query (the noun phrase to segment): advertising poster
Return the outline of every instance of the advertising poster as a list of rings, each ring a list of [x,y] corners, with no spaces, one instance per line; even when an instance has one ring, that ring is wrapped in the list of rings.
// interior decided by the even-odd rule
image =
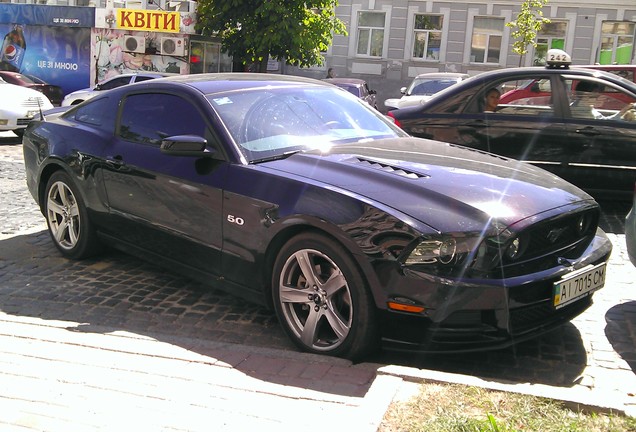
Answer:
[[[17,71],[26,75],[33,75],[48,83],[60,86],[66,94],[72,91],[89,86],[90,60],[90,28],[80,28],[54,27],[31,25],[7,24],[0,24],[0,34],[3,35],[2,69]],[[7,34],[12,41],[16,39],[15,35],[18,30],[22,35],[24,47],[16,48],[13,44],[7,43]]]
[[[21,4],[0,4],[0,40],[2,44],[0,52],[0,69],[19,72],[26,75],[32,75],[48,83],[60,86],[66,94],[72,91],[89,86],[90,62],[90,32],[94,24],[94,8],[59,6],[48,6]]]

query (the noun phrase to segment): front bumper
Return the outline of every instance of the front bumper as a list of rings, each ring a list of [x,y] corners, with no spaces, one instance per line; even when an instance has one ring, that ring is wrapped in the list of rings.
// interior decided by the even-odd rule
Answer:
[[[381,321],[383,348],[390,350],[429,352],[459,352],[480,351],[503,348],[540,335],[568,322],[586,310],[592,303],[592,293],[560,309],[555,309],[552,304],[553,286],[563,275],[591,264],[595,265],[608,260],[612,249],[612,244],[603,231],[599,229],[593,240],[578,260],[570,266],[558,265],[541,272],[497,280],[442,280],[426,275],[405,272],[399,277],[394,277],[391,286],[396,294],[389,294],[390,298],[397,296],[409,298],[426,308],[419,314],[400,312],[388,309],[381,311]]]

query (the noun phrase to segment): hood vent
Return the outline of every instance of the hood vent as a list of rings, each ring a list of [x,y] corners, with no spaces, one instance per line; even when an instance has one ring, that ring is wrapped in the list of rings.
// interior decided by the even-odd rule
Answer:
[[[414,179],[427,178],[429,176],[405,170],[401,168],[386,164],[380,163],[376,161],[369,160],[360,158],[354,158],[355,163],[373,168],[382,171],[399,175],[407,178]]]

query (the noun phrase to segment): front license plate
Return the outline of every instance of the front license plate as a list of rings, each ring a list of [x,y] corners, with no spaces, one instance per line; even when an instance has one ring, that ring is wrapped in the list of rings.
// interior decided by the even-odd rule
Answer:
[[[553,306],[558,309],[588,295],[592,292],[603,287],[605,281],[606,263],[602,263],[595,266],[589,266],[572,273],[566,275],[558,282],[554,282],[553,293]]]

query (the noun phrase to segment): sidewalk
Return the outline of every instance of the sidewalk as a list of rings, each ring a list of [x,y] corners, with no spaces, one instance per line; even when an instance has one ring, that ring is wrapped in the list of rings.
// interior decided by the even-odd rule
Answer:
[[[375,377],[379,365],[367,363],[356,365],[341,359],[209,341],[179,339],[178,345],[126,332],[101,333],[103,329],[78,323],[19,317],[0,312],[0,430],[89,431],[93,430],[142,431],[174,430],[191,431],[235,431],[239,430],[314,431],[336,430],[375,431],[401,382],[400,378],[389,376]]]
[[[26,190],[20,146],[0,146],[0,291],[0,431],[197,431],[201,430],[240,431],[248,429],[286,431],[375,431],[392,400],[408,398],[422,381],[451,382],[550,397],[602,411],[624,412],[636,418],[636,268],[627,259],[624,236],[619,229],[609,235],[615,247],[608,267],[606,287],[595,294],[593,307],[561,329],[513,351],[438,358],[405,355],[355,365],[342,359],[299,353],[284,335],[272,315],[236,299],[202,289],[192,282],[121,255],[106,255],[93,261],[77,262],[62,259],[49,240],[44,221]],[[609,223],[619,225],[623,222],[614,215]]]

